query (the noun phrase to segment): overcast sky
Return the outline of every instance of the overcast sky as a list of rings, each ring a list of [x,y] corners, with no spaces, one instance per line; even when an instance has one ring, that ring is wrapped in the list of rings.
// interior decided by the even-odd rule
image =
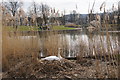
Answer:
[[[44,3],[49,5],[49,6],[54,8],[60,11],[61,12],[63,12],[65,9],[66,13],[70,13],[72,10],[76,10],[76,4],[77,6],[77,12],[83,14],[87,14],[88,12],[88,8],[92,9],[90,8],[92,8],[92,3],[93,5],[94,0],[34,0],[35,2],[40,3]],[[114,4],[117,9],[117,5],[118,1],[120,1],[120,0],[97,0],[95,2],[94,11],[95,13],[100,12],[101,12],[99,8],[100,8],[101,4],[105,1],[106,1],[106,9],[111,9],[113,4]],[[24,3],[24,9],[27,10],[28,10],[28,6],[30,6],[30,3],[34,1],[32,0],[27,1],[29,0],[22,0]],[[90,2],[90,7],[89,5]]]

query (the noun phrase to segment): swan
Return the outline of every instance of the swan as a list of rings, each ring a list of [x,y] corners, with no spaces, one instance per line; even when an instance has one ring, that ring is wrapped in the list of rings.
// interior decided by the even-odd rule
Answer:
[[[43,60],[61,60],[63,57],[60,55],[61,49],[60,47],[58,50],[58,57],[56,56],[50,56],[40,59]]]

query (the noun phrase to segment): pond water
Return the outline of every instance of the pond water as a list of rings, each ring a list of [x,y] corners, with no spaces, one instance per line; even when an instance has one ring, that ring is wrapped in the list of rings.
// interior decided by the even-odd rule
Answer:
[[[58,48],[60,48],[63,50],[61,51],[63,56],[70,57],[74,57],[79,54],[84,53],[83,55],[95,55],[95,52],[99,54],[103,53],[102,52],[102,49],[107,55],[107,53],[114,54],[114,52],[119,50],[120,46],[119,45],[120,41],[120,37],[119,35],[120,33],[108,33],[108,37],[105,32],[96,33],[94,34],[78,31],[74,32],[71,31],[66,33],[56,34],[56,35],[60,36],[58,37],[57,38],[59,40],[55,40],[56,41],[57,41],[59,42],[55,45],[50,44],[50,43],[54,43],[54,40],[56,38],[56,37],[52,37],[52,39],[46,43],[42,42],[47,39],[47,40],[51,39],[49,38],[50,36],[49,34],[49,37],[40,37],[40,43],[42,43],[41,46],[43,47],[44,44],[48,44],[52,46],[49,47],[54,48],[53,46],[55,46]],[[44,50],[41,50],[40,54],[41,56],[45,56],[44,53],[45,53]],[[58,49],[58,53],[60,52]],[[60,45],[58,47],[57,45]],[[53,50],[54,52],[54,49]]]
[[[30,36],[19,36],[19,39],[24,40],[27,42],[31,40],[33,41],[28,43],[31,44],[38,45],[35,47],[39,49],[40,56],[43,57],[50,54],[55,54],[60,53],[65,57],[75,57],[75,56],[80,54],[84,56],[89,55],[95,55],[96,53],[99,54],[103,53],[103,52],[107,54],[107,53],[114,54],[115,51],[119,51],[120,47],[119,45],[120,43],[120,34],[119,32],[115,33],[109,32],[107,36],[106,33],[106,32],[95,33],[93,34],[94,33],[89,33],[78,31],[71,31],[67,32],[53,33],[48,33],[46,34],[45,32],[37,34],[38,35]],[[47,53],[49,54],[46,54]]]

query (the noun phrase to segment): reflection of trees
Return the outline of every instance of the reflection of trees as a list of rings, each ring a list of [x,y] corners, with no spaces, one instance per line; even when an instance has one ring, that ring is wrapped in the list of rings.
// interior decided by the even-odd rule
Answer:
[[[76,34],[72,33],[74,34],[70,34],[70,40],[71,40],[75,41],[76,39]]]
[[[70,56],[75,56],[76,52],[78,47],[76,43],[75,45],[77,37],[77,36],[75,32],[73,33],[71,33],[70,36],[70,45],[69,49],[70,47],[69,52]],[[73,42],[73,43],[72,44],[72,42]],[[78,43],[78,42],[77,41],[77,43]]]
[[[82,32],[82,34],[81,31],[70,31],[69,36],[70,34],[70,40],[71,38],[74,42],[77,38],[78,35],[79,37],[80,33],[81,35],[85,33]]]
[[[88,38],[89,47],[88,45],[89,48],[89,50],[88,53],[89,51],[88,55],[93,55],[93,51],[94,43],[94,39],[93,41],[94,34],[91,33],[87,34]]]
[[[63,33],[62,36],[62,48],[63,52],[62,52],[65,57],[69,55],[69,51],[67,38],[66,35],[66,33]]]

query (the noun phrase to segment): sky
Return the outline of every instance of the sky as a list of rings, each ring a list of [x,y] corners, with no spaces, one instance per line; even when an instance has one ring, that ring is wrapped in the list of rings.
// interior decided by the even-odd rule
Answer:
[[[61,13],[64,12],[65,9],[66,14],[68,14],[74,10],[78,11],[76,12],[82,14],[87,14],[88,13],[88,9],[92,9],[92,5],[94,1],[95,0],[28,0],[30,1],[26,0],[21,0],[24,2],[24,6],[23,6],[25,10],[26,11],[27,11],[32,1],[33,2],[34,1],[39,4],[42,3],[46,4],[53,8],[55,8],[55,9],[60,11]],[[100,9],[99,9],[101,5],[104,1],[106,1],[106,9],[108,10],[112,9],[112,5],[114,4],[114,5],[117,9],[117,5],[118,1],[120,1],[120,0],[97,0],[95,2],[94,9],[94,13],[99,13],[104,11],[100,11]],[[76,10],[76,6],[77,4],[77,8]]]

